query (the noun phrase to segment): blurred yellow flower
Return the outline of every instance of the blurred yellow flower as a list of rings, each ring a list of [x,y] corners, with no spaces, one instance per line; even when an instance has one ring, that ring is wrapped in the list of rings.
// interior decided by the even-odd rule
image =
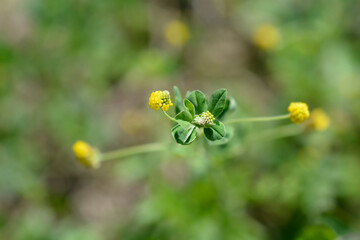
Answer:
[[[293,102],[289,105],[288,110],[290,113],[290,118],[292,122],[296,123],[300,123],[306,120],[310,115],[309,109],[307,104],[302,102]]]
[[[92,168],[98,168],[100,165],[100,159],[98,151],[85,142],[81,141],[77,141],[73,146],[73,151],[80,163],[87,167]]]
[[[152,93],[149,99],[149,107],[157,111],[158,110],[160,110],[160,108],[164,111],[170,110],[169,109],[169,107],[174,105],[173,104],[170,98],[170,94],[169,92],[165,90],[166,91],[156,91]]]
[[[253,34],[253,40],[254,44],[260,48],[265,50],[269,50],[273,49],[277,46],[280,41],[280,33],[279,29],[275,26],[271,24],[263,24],[258,27],[255,30]]]
[[[176,47],[180,47],[184,45],[189,41],[190,35],[188,27],[185,23],[179,20],[174,20],[167,23],[164,28],[164,34],[167,41],[172,45]]]
[[[311,111],[310,126],[314,128],[315,130],[319,131],[323,131],[327,129],[329,127],[330,123],[330,119],[329,117],[322,109],[318,108]]]

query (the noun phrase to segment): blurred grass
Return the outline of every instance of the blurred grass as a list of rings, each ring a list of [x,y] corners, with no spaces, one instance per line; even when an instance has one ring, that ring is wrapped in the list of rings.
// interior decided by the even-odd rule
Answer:
[[[295,239],[306,226],[327,225],[345,239],[356,239],[359,229],[360,170],[359,155],[360,132],[359,21],[360,2],[356,0],[289,1],[243,0],[195,1],[85,0],[78,1],[16,0],[1,0],[0,8],[0,239],[198,239]],[[97,171],[90,171],[78,165],[71,152],[71,144],[80,138],[104,150],[161,140],[171,142],[170,124],[155,112],[147,109],[148,94],[157,89],[171,89],[176,83],[183,92],[198,88],[208,93],[217,88],[227,88],[240,106],[234,116],[282,115],[290,101],[305,101],[313,108],[323,108],[331,117],[331,128],[324,132],[308,131],[300,135],[272,141],[260,140],[244,147],[245,140],[254,133],[283,124],[244,124],[237,127],[234,138],[228,145],[204,149],[202,141],[188,147],[174,146],[169,152],[144,155],[106,164]],[[261,24],[272,24],[280,32],[280,41],[275,48],[265,51],[252,42],[252,34]],[[174,20],[182,21],[188,28],[191,37],[183,45],[175,46],[166,40],[165,25]]]

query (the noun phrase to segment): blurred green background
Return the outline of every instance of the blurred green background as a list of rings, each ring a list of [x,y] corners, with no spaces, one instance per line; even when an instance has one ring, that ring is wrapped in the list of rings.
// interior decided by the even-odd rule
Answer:
[[[360,45],[360,0],[354,0],[56,0],[0,0],[0,239],[29,240],[62,240],[143,239],[246,240],[335,239],[335,234],[346,240],[360,239]],[[172,146],[171,151],[141,155],[105,163],[97,170],[89,170],[80,165],[73,156],[71,146],[78,139],[84,140],[104,151],[155,141],[174,142],[170,133],[171,124],[159,113],[149,109],[147,103],[149,94],[155,90],[171,89],[175,84],[183,91],[199,89],[208,94],[218,88],[227,88],[239,105],[233,116],[266,116],[286,113],[290,101],[306,101],[311,109],[322,108],[331,118],[330,128],[323,132],[307,131],[299,135],[273,140],[260,139],[244,146],[246,137],[289,123],[285,121],[238,125],[231,143],[223,146],[205,146],[201,140],[190,146]],[[270,34],[259,31],[262,26],[271,26]]]

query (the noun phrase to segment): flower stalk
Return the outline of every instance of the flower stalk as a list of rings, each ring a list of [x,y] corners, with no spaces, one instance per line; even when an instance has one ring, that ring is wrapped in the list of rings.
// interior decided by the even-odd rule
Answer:
[[[263,122],[270,121],[281,120],[286,119],[290,117],[290,114],[287,114],[283,115],[274,116],[266,117],[257,117],[243,118],[231,119],[223,122],[226,124],[231,124],[247,122]]]
[[[177,122],[177,120],[169,115],[166,111],[162,110],[164,114],[168,119],[172,121]]]

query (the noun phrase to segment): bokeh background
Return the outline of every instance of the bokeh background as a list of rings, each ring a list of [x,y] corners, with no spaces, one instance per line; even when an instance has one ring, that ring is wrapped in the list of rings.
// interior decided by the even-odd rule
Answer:
[[[0,0],[0,239],[29,240],[58,240],[147,239],[246,240],[335,239],[335,233],[343,239],[359,240],[360,218],[360,43],[360,1],[353,0],[82,0]],[[171,125],[161,113],[149,109],[147,103],[149,94],[154,90],[171,89],[175,84],[183,91],[200,89],[208,95],[217,88],[227,88],[238,104],[238,110],[228,117],[286,114],[289,101],[305,101],[311,108],[322,108],[331,119],[330,127],[325,131],[306,130],[299,135],[273,139],[260,138],[245,144],[247,137],[291,123],[287,121],[238,125],[232,140],[225,146],[209,146],[200,141],[188,146],[173,145],[169,151],[142,155],[104,163],[99,170],[89,170],[79,164],[72,153],[72,144],[81,138],[104,151],[156,141],[173,143],[170,132]]]

